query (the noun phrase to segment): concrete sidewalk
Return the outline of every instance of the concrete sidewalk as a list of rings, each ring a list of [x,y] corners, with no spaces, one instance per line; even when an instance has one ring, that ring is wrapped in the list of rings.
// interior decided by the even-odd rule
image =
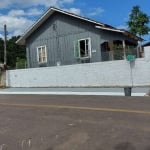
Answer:
[[[122,88],[3,88],[5,89],[0,89],[0,94],[28,94],[49,95],[108,95],[124,96],[124,89]],[[147,88],[133,88],[132,91],[132,96],[143,96],[148,92],[150,88],[146,87]]]

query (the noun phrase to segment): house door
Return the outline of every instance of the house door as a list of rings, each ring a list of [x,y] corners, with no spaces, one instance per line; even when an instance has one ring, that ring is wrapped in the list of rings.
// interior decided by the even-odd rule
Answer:
[[[104,61],[108,61],[109,59],[109,52],[110,50],[108,42],[105,42],[100,45],[101,49],[101,60]]]

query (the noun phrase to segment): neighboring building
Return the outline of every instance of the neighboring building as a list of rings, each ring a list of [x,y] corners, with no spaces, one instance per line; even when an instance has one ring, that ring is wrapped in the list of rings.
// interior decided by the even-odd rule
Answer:
[[[50,66],[75,64],[82,63],[97,62],[118,59],[123,59],[127,53],[131,50],[135,50],[134,54],[137,55],[136,49],[137,43],[142,39],[124,30],[120,30],[113,27],[109,25],[94,21],[90,19],[79,16],[56,8],[51,7],[23,36],[15,43],[22,45],[26,45],[28,68],[37,67]]]
[[[150,41],[145,43],[141,46],[143,47],[150,46]]]

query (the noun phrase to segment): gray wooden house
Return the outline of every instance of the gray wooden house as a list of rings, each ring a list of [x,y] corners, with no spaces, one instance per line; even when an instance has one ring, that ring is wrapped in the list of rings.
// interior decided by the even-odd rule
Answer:
[[[120,30],[113,27],[109,25],[102,23],[83,17],[74,14],[52,7],[34,24],[30,29],[25,32],[24,35],[15,43],[22,45],[26,45],[26,50],[28,67],[30,68],[47,66],[66,65],[84,63],[88,63],[119,59],[123,59],[125,57],[127,50],[131,49],[135,49],[140,38],[124,30]]]

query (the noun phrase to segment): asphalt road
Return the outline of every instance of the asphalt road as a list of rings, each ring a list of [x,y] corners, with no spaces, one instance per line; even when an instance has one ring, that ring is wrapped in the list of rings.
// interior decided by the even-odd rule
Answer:
[[[0,95],[0,150],[71,150],[150,150],[150,97],[128,97],[96,96],[72,96],[38,95]]]

